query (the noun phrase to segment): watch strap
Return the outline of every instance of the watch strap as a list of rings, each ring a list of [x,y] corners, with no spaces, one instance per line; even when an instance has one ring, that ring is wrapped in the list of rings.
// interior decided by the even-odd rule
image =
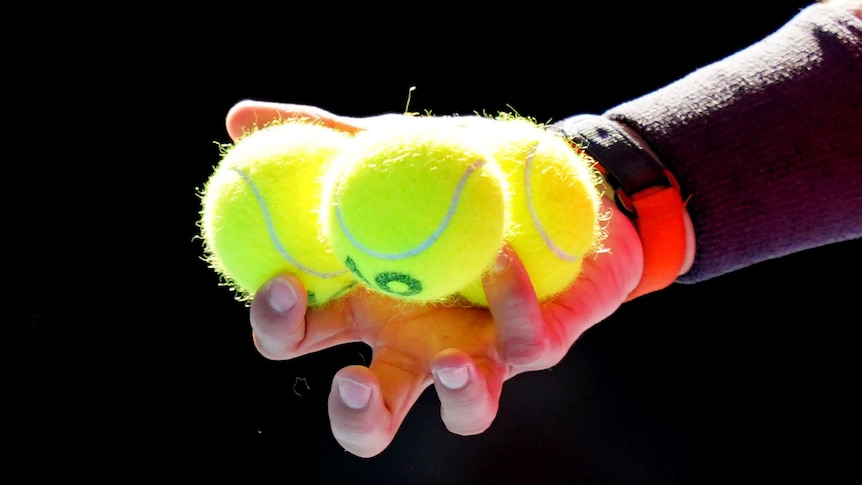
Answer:
[[[641,239],[643,248],[644,264],[642,277],[638,285],[628,296],[626,301],[667,287],[677,279],[685,258],[686,244],[686,231],[684,215],[684,203],[678,183],[648,146],[626,127],[600,115],[585,114],[568,118],[554,125],[566,135],[575,149],[582,151],[597,163],[597,168],[614,191],[615,203],[632,221]]]

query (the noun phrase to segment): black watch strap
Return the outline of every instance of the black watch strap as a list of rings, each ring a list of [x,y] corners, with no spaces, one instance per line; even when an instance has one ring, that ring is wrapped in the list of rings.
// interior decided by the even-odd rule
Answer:
[[[667,287],[677,278],[684,262],[687,242],[684,203],[676,180],[644,142],[640,142],[622,125],[600,115],[579,115],[558,122],[550,127],[562,132],[568,138],[574,149],[582,151],[596,162],[597,168],[614,191],[616,205],[630,217],[641,238],[644,258],[643,274],[637,287],[629,295],[627,300]]]
[[[575,145],[600,164],[600,168],[610,186],[615,190],[616,204],[630,216],[637,217],[636,210],[630,202],[630,197],[652,187],[666,188],[674,185],[660,161],[647,146],[638,142],[613,121],[601,115],[586,114],[573,116],[556,124]]]

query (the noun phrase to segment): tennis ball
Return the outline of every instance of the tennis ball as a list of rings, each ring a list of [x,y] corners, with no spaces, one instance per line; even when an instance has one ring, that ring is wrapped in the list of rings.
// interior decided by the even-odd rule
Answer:
[[[491,266],[502,244],[507,215],[506,208],[507,189],[503,175],[496,163],[469,135],[467,131],[445,118],[405,115],[403,120],[359,133],[354,138],[350,149],[335,161],[324,185],[322,221],[335,252],[360,280],[371,289],[398,299],[419,303],[444,302]]]
[[[222,158],[201,193],[202,206],[199,224],[205,247],[205,259],[236,292],[237,300],[248,301],[262,285],[277,274],[288,273],[296,275],[303,283],[308,293],[308,302],[311,307],[318,307],[343,294],[356,284],[356,280],[328,245],[319,226],[319,205],[323,175],[332,161],[349,143],[351,135],[303,120],[292,120],[270,125],[252,132],[231,146],[224,147]]]
[[[547,130],[530,119],[504,114],[487,122],[471,124],[475,137],[483,139],[502,169],[510,189],[509,208],[511,222],[504,238],[523,262],[539,301],[551,299],[569,286],[580,273],[584,256],[601,246],[602,236],[600,221],[601,192],[598,188],[601,177],[591,160],[577,152],[563,136]],[[476,305],[488,306],[480,277],[461,291],[461,295]]]

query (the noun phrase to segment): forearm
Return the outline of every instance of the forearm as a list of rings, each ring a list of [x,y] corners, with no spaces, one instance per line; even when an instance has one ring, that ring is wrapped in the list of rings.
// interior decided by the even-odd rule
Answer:
[[[862,237],[862,75],[862,21],[838,2],[811,5],[776,33],[749,48],[699,70],[669,86],[609,110],[606,115],[637,130],[676,177],[683,190],[696,235],[696,253],[693,267],[678,281],[697,282],[765,260],[835,242]]]

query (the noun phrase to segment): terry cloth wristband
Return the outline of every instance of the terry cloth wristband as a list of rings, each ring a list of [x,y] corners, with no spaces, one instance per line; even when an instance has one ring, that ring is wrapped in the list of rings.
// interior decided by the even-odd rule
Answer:
[[[676,280],[684,262],[686,246],[686,234],[684,218],[684,203],[677,181],[645,143],[639,141],[623,126],[603,116],[597,115],[578,115],[559,122],[554,125],[566,135],[575,149],[584,152],[597,163],[597,167],[613,190],[616,204],[632,221],[641,239],[644,256],[644,266],[642,278],[637,287],[626,297],[628,301],[645,294],[665,288]]]

